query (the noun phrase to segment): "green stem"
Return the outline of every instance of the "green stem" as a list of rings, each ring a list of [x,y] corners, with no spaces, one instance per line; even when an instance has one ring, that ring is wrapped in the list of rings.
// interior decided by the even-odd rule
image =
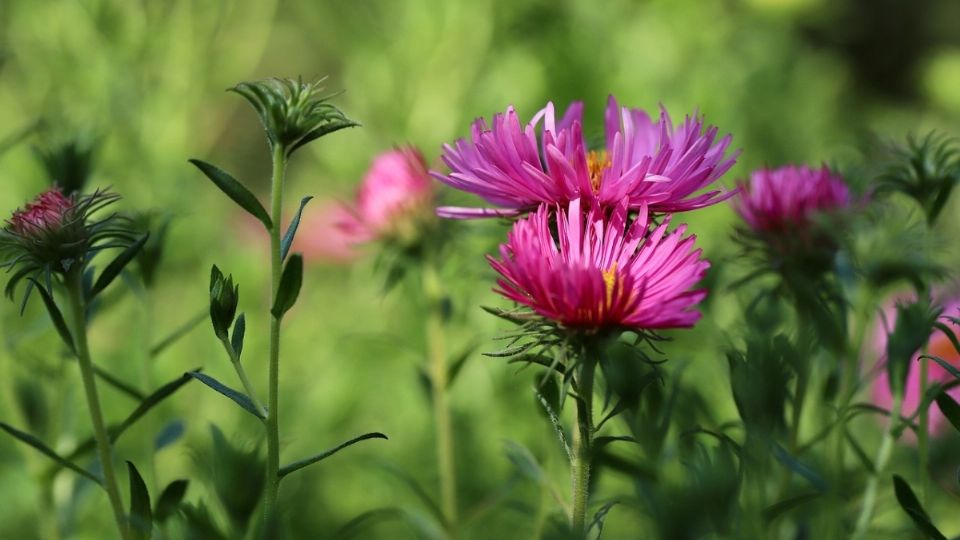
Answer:
[[[928,472],[929,468],[929,405],[921,408],[919,412],[917,437],[918,439],[919,469],[921,485],[921,501],[924,506],[929,505],[930,487],[929,476]],[[920,364],[920,386],[918,395],[922,398],[926,393],[929,375],[929,361],[921,359]],[[921,354],[926,355],[928,351],[924,345]]]
[[[277,503],[279,488],[279,368],[280,320],[277,316],[271,315],[270,327],[268,389],[267,444],[265,519],[267,528],[276,526]],[[271,307],[276,300],[282,271],[281,248],[282,204],[282,190],[286,164],[286,155],[282,145],[276,144],[273,149],[273,167],[271,189],[271,214],[272,226],[270,231],[271,267],[272,284],[271,291]]]
[[[585,358],[581,365],[577,382],[577,428],[574,432],[571,468],[573,499],[573,506],[570,520],[573,534],[579,537],[586,537],[586,519],[589,495],[588,491],[589,487],[591,457],[593,437],[593,391],[595,371],[597,363],[597,357]]]
[[[864,538],[871,521],[876,503],[877,491],[880,476],[883,472],[891,456],[895,440],[894,431],[900,421],[903,396],[894,396],[894,402],[891,412],[890,420],[880,445],[875,462],[874,468],[868,480],[864,493],[862,509],[857,521],[856,528],[851,538],[855,540],[860,540]]]
[[[249,396],[257,410],[265,417],[267,417],[267,412],[262,405],[257,397],[254,389],[245,372],[245,370],[231,343],[226,338],[222,338],[221,341],[241,382],[246,393]]]
[[[450,409],[447,390],[449,382],[448,361],[444,336],[444,318],[443,293],[435,256],[430,254],[424,264],[422,279],[423,292],[428,305],[426,328],[427,349],[432,392],[433,413],[436,430],[436,448],[439,472],[442,510],[448,523],[451,536],[456,538],[458,519],[454,440]]]
[[[121,538],[125,540],[129,539],[129,532],[126,515],[117,482],[113,465],[112,449],[104,422],[96,384],[94,370],[88,347],[86,331],[86,308],[82,291],[82,273],[78,267],[67,278],[66,288],[68,293],[73,325],[72,329],[75,352],[80,369],[88,407],[92,423],[98,456],[101,464],[105,488],[110,502]]]

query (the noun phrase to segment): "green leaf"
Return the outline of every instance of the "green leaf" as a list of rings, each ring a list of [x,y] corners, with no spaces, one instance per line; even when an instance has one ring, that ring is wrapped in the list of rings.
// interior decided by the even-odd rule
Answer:
[[[135,258],[149,238],[149,233],[145,233],[135,242],[129,246],[113,259],[101,273],[90,292],[90,298],[94,297],[104,290],[120,273],[129,262]]]
[[[327,458],[335,454],[341,450],[362,441],[372,439],[381,439],[388,440],[387,436],[378,432],[371,432],[351,439],[331,449],[325,451],[313,456],[282,467],[278,472],[278,476],[282,478],[291,473]]]
[[[196,371],[192,371],[185,374],[198,380],[217,392],[233,401],[247,411],[261,420],[265,420],[266,416],[263,411],[260,411],[249,396],[226,386],[212,377]]]
[[[302,285],[303,261],[301,254],[294,254],[290,258],[284,268],[275,300],[271,312],[275,318],[280,319],[295,303],[299,294]]]
[[[126,419],[114,429],[110,430],[110,437],[111,443],[115,443],[120,436],[151,409],[185,385],[193,378],[191,375],[185,374],[177,379],[159,388],[150,395],[146,397]],[[190,373],[196,373],[196,371]]]
[[[50,448],[37,438],[27,433],[20,431],[5,423],[0,422],[0,429],[2,429],[12,436],[31,446],[58,463],[62,466],[66,467],[98,484],[102,485],[101,479],[93,474],[72,462],[60,456]]]
[[[906,481],[898,475],[893,475],[894,489],[897,500],[903,510],[907,513],[918,529],[922,532],[929,538],[936,540],[947,540],[945,536],[932,524],[929,516],[923,508],[916,496]]]
[[[823,494],[819,492],[808,492],[778,502],[766,508],[763,513],[763,517],[766,522],[771,522],[781,515],[816,499]]]
[[[198,168],[222,191],[242,208],[261,221],[268,230],[273,228],[272,222],[267,212],[255,195],[229,174],[213,165],[197,159],[191,159],[188,161]]]
[[[151,540],[153,519],[149,494],[144,480],[132,462],[127,461],[129,475],[130,497],[130,513],[129,517],[130,531],[134,539],[143,540]]]
[[[960,379],[960,369],[948,362],[938,357],[934,356],[923,355],[921,358],[934,361],[942,367],[955,378]]]
[[[370,532],[365,530],[375,523],[391,519],[398,519],[403,517],[403,511],[398,508],[380,508],[365,512],[352,519],[346,524],[341,527],[333,536],[336,540],[345,540],[353,538],[359,538],[361,533],[366,534],[363,537],[369,538]]]
[[[41,297],[53,324],[62,339],[72,353],[76,354],[73,339],[61,312],[49,291],[41,284],[33,278],[28,278],[30,282],[34,284]]]
[[[136,400],[141,400],[145,399],[145,395],[140,390],[128,383],[116,377],[94,363],[93,370],[95,375],[114,388],[124,394]]]
[[[234,324],[231,342],[231,346],[235,353],[238,360],[240,359],[243,347],[245,332],[245,317],[242,312],[237,318]]]
[[[528,449],[520,443],[509,440],[504,441],[506,454],[508,458],[523,475],[540,484],[544,484],[548,482],[546,475],[538,461]]]
[[[820,492],[826,492],[828,487],[826,482],[820,474],[813,468],[801,462],[791,455],[781,445],[775,444],[773,450],[774,457],[789,469],[807,480],[811,486]]]
[[[174,343],[186,335],[201,323],[209,318],[209,311],[206,307],[203,311],[176,329],[167,336],[152,346],[149,353],[151,358],[156,357]]]
[[[301,220],[301,216],[305,206],[313,197],[311,196],[306,196],[301,199],[299,208],[282,239],[281,246],[281,260],[285,260],[288,254],[299,226]]]
[[[154,508],[153,515],[156,522],[162,523],[172,516],[176,513],[186,493],[188,487],[189,481],[185,479],[180,479],[172,482],[163,490]]]
[[[107,431],[111,444],[115,444],[122,434],[133,425],[150,410],[162,401],[174,393],[193,378],[185,373],[179,378],[159,388],[152,394],[144,398],[135,410],[128,415],[120,424],[109,427]],[[76,446],[66,459],[73,460],[93,450],[96,446],[95,438],[91,436]],[[54,468],[47,473],[55,473],[58,468]]]
[[[948,394],[941,391],[936,398],[936,402],[939,408],[944,415],[950,422],[956,430],[960,431],[960,405]]]

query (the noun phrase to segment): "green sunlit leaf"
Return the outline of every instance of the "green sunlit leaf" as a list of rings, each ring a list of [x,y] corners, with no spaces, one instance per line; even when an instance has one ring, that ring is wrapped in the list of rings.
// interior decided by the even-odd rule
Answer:
[[[272,221],[267,212],[255,195],[229,174],[215,166],[197,159],[190,159],[189,162],[201,170],[217,187],[242,208],[261,221],[268,230],[273,228]]]

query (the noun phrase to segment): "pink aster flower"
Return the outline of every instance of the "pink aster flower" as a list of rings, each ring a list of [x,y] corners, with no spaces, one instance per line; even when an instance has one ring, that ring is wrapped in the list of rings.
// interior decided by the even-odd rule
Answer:
[[[903,403],[903,415],[908,417],[916,413],[922,396],[919,362],[928,362],[928,381],[926,386],[936,383],[947,383],[954,377],[938,363],[927,360],[921,360],[918,353],[910,361]],[[927,347],[929,355],[938,357],[960,368],[960,354],[955,349],[947,336],[939,330],[935,330],[930,337]],[[871,392],[874,403],[887,409],[892,408],[893,398],[889,388],[887,371],[884,367],[872,384]],[[877,324],[871,346],[875,354],[885,355],[887,338],[895,323],[896,311],[891,305],[885,311],[888,328],[881,324]],[[929,423],[931,435],[941,435],[949,431],[948,422],[936,404],[931,404],[929,411]],[[955,298],[945,303],[944,316],[960,317],[960,298]],[[955,387],[946,392],[955,399],[960,400],[960,387]],[[904,437],[909,442],[916,441],[911,431],[906,431]],[[942,320],[955,331],[959,330],[948,320]],[[879,364],[886,362],[884,357]]]
[[[740,196],[734,200],[735,209],[753,230],[760,233],[792,231],[809,225],[814,214],[846,208],[851,205],[851,196],[848,188],[841,177],[825,166],[818,169],[802,166],[787,165],[776,169],[761,169],[752,173],[749,184],[741,185]]]
[[[353,223],[356,219],[355,215],[339,202],[327,201],[319,203],[316,208],[304,215],[294,242],[293,250],[303,253],[306,260],[334,264],[348,263],[362,255],[356,246],[367,238],[353,234],[354,228],[345,229],[344,223]],[[262,226],[256,232],[262,231]]]
[[[703,276],[709,264],[694,247],[695,236],[683,238],[684,226],[671,233],[666,233],[669,218],[648,235],[648,208],[641,204],[638,217],[628,224],[628,205],[626,200],[607,213],[595,207],[587,211],[582,211],[580,199],[574,199],[567,209],[556,209],[556,240],[552,232],[552,209],[546,205],[514,225],[505,244],[500,246],[500,259],[488,257],[490,264],[500,275],[497,292],[564,326],[592,330],[604,328],[660,329],[692,326],[701,316],[694,308],[706,295],[706,290],[690,290]]]
[[[646,205],[650,212],[665,213],[684,211],[705,207],[728,198],[733,193],[716,190],[695,194],[717,180],[735,163],[736,153],[725,155],[732,138],[728,135],[719,139],[717,127],[705,125],[702,116],[687,117],[675,128],[665,109],[661,108],[659,119],[654,121],[642,110],[619,107],[611,95],[606,112],[606,147],[589,151],[582,130],[582,103],[573,103],[558,123],[552,102],[535,115],[530,123],[522,124],[513,108],[493,117],[491,128],[483,118],[473,122],[470,139],[460,139],[453,146],[445,145],[442,159],[450,170],[450,174],[432,173],[436,178],[450,186],[479,196],[497,207],[492,209],[441,207],[437,213],[443,217],[460,218],[519,215],[534,209],[540,204],[566,204],[575,199],[582,199],[585,206],[614,207],[624,200],[631,209]],[[538,124],[543,123],[538,137]]]
[[[73,200],[63,195],[59,188],[52,188],[40,194],[23,208],[15,211],[7,222],[7,227],[10,232],[24,237],[35,236],[51,232],[64,226],[68,220],[69,214],[76,204]]]
[[[351,216],[342,220],[341,226],[358,241],[367,241],[399,234],[404,236],[412,221],[432,209],[433,195],[433,186],[428,173],[426,163],[420,152],[411,146],[385,152],[375,158],[358,191],[355,202],[347,208]]]

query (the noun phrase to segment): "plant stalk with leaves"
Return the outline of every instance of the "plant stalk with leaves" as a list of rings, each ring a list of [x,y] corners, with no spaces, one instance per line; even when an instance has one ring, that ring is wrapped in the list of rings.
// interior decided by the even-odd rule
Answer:
[[[235,318],[239,289],[214,266],[211,281],[211,317],[216,335],[226,350],[246,393],[236,391],[205,374],[191,373],[195,378],[229,398],[262,421],[266,432],[267,452],[263,506],[265,531],[272,533],[280,528],[278,502],[280,483],[283,477],[301,468],[321,460],[351,444],[371,438],[387,438],[378,432],[362,435],[321,454],[284,466],[280,466],[280,331],[283,317],[295,304],[301,288],[303,276],[303,257],[299,254],[289,254],[304,206],[311,198],[304,198],[297,213],[285,232],[281,229],[284,186],[288,158],[301,146],[330,133],[358,125],[320,95],[319,83],[304,83],[299,80],[275,79],[240,84],[231,89],[245,98],[256,110],[265,129],[272,156],[271,195],[269,214],[251,192],[225,171],[199,160],[190,160],[224,193],[263,224],[270,237],[271,299],[267,376],[268,382],[266,406],[261,405],[241,363],[241,355],[246,325],[243,314]],[[231,325],[233,332],[228,340]]]

